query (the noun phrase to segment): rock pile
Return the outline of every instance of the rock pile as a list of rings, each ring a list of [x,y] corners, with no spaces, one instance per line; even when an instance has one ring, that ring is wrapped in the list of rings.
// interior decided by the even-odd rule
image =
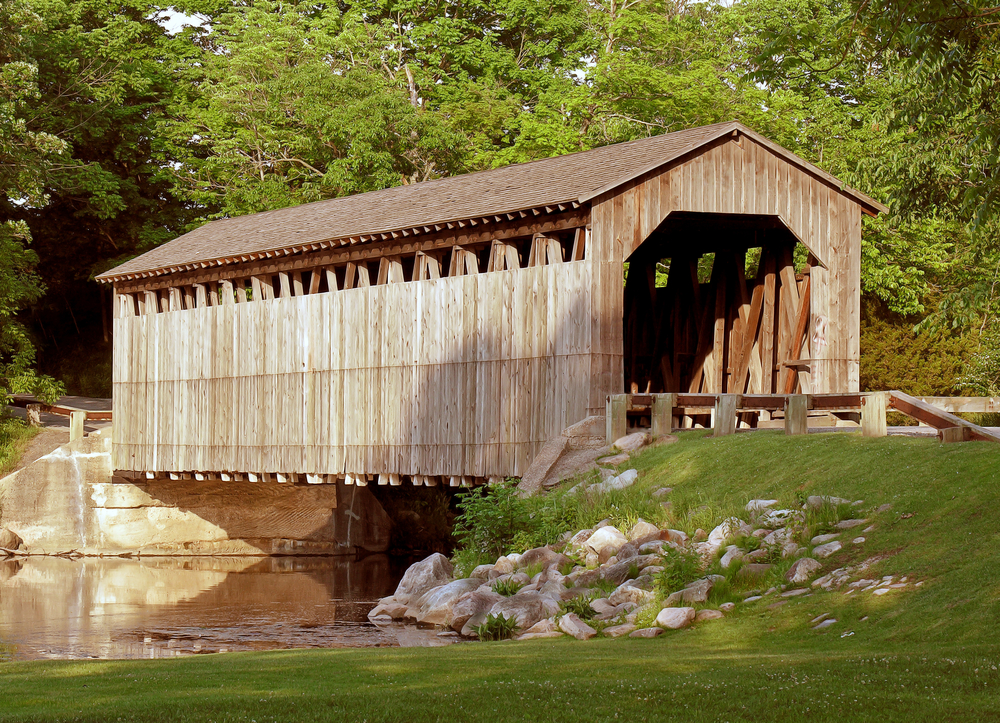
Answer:
[[[368,616],[376,625],[402,620],[445,627],[470,638],[490,616],[515,620],[519,641],[568,635],[584,641],[600,634],[610,637],[655,637],[663,632],[722,618],[737,607],[732,601],[710,606],[713,588],[728,577],[705,573],[716,564],[744,589],[769,580],[774,583],[766,592],[752,591],[742,602],[751,602],[776,593],[782,598],[810,594],[815,588],[832,589],[847,585],[849,592],[871,591],[878,596],[907,582],[890,578],[849,582],[871,564],[839,568],[819,578],[824,560],[844,548],[840,535],[869,523],[866,519],[855,518],[833,522],[834,532],[808,537],[807,510],[825,505],[842,506],[846,501],[833,498],[809,498],[801,510],[775,509],[777,500],[752,500],[745,506],[747,521],[735,517],[724,520],[708,533],[700,530],[690,539],[684,531],[660,528],[641,519],[625,532],[603,521],[593,528],[565,534],[560,543],[499,557],[495,563],[478,566],[465,578],[453,579],[453,567],[446,557],[437,553],[410,567],[392,596],[382,599]],[[665,590],[656,577],[676,565],[679,557],[689,560],[692,578],[678,589]],[[776,572],[786,567],[783,585]],[[795,559],[777,568],[778,561]],[[640,629],[642,620],[653,625]]]

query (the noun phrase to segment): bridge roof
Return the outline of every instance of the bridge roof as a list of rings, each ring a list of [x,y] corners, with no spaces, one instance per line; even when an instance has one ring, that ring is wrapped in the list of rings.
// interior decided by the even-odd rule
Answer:
[[[855,200],[868,213],[886,211],[885,207],[735,121],[730,121],[510,166],[242,216],[213,221],[98,276],[99,280],[109,282],[147,277],[338,246],[376,241],[388,235],[428,232],[443,225],[471,220],[505,220],[507,214],[541,208],[549,210],[575,207],[733,132],[747,135],[795,165],[824,180]]]

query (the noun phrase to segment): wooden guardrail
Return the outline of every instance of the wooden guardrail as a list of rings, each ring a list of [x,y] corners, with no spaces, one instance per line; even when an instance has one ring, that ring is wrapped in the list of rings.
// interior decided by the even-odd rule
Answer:
[[[993,398],[917,398],[899,391],[860,393],[801,395],[788,394],[752,395],[722,394],[624,394],[607,396],[606,434],[609,444],[627,433],[629,417],[649,416],[651,431],[654,435],[669,433],[673,428],[673,418],[678,415],[712,414],[715,437],[735,433],[740,413],[783,411],[785,434],[805,434],[808,430],[808,412],[814,410],[836,413],[859,412],[862,435],[876,437],[887,434],[886,413],[891,410],[900,412],[938,430],[939,436],[945,442],[974,440],[1000,442],[1000,434],[961,418],[934,403],[945,399],[950,408],[963,412],[985,412],[1000,411],[1000,400]]]

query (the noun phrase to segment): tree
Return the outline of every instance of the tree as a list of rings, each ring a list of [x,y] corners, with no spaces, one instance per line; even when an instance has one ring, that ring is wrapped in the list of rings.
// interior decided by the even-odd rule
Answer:
[[[44,204],[43,180],[45,172],[52,168],[67,147],[61,140],[49,134],[30,130],[21,115],[22,108],[38,95],[37,68],[21,56],[22,31],[37,24],[38,20],[23,3],[16,0],[0,0],[0,215],[0,303],[0,394],[5,398],[11,393],[33,393],[46,400],[57,397],[61,390],[59,385],[35,371],[35,350],[25,327],[17,318],[18,312],[41,296],[45,289],[35,271],[37,256],[29,247],[31,236],[26,223],[10,218],[14,209]]]

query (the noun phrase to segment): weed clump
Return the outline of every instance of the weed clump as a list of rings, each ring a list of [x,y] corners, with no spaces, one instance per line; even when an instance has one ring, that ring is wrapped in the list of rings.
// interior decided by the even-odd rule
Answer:
[[[475,627],[475,631],[479,640],[484,642],[510,639],[514,636],[517,630],[517,625],[516,618],[512,616],[508,617],[501,613],[497,614],[489,614],[481,625]]]

